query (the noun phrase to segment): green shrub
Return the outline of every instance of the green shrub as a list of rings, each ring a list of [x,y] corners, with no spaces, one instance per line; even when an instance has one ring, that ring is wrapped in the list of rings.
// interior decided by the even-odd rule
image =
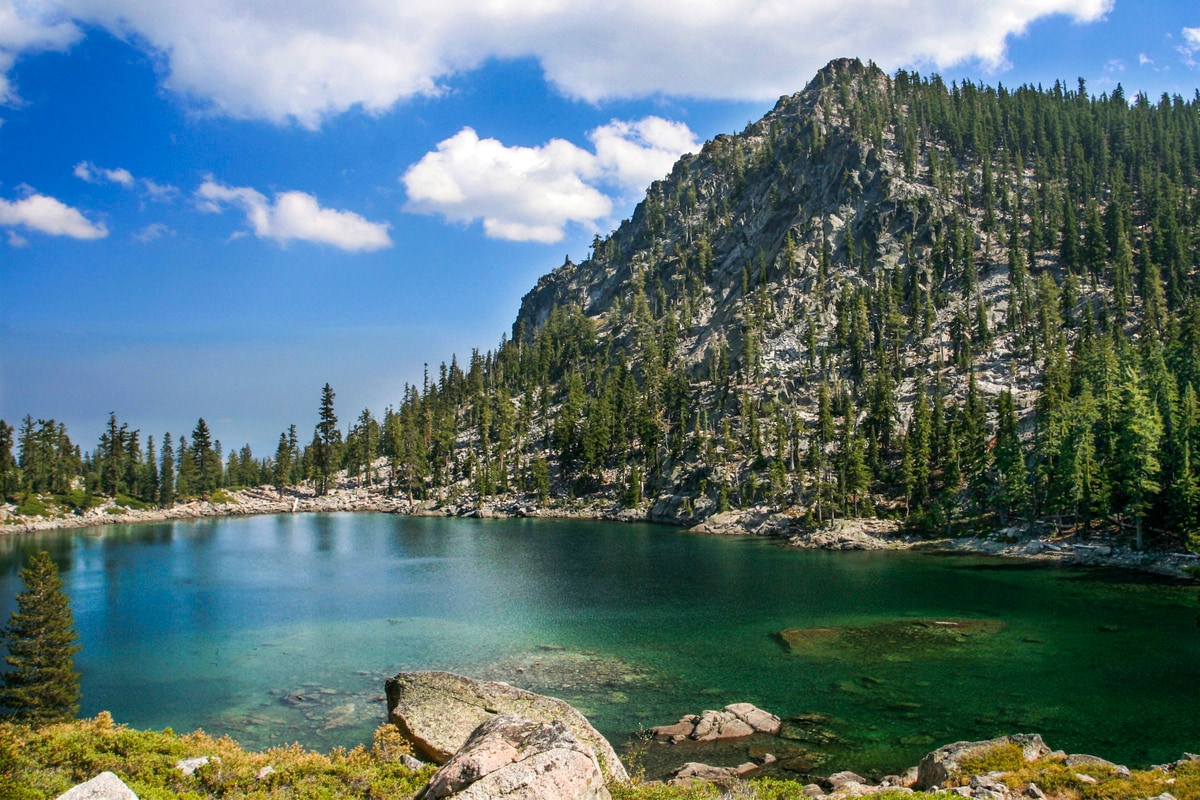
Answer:
[[[1022,769],[1027,765],[1022,750],[1017,744],[1008,743],[994,746],[967,755],[960,759],[957,777],[964,782],[972,776],[984,774],[995,771],[1009,772]]]
[[[142,800],[207,800],[224,797],[251,800],[344,800],[375,800],[379,798],[409,798],[432,777],[433,766],[413,772],[394,760],[403,748],[384,733],[382,746],[378,735],[374,749],[336,750],[328,756],[305,750],[296,745],[259,752],[244,751],[230,737],[214,738],[200,731],[180,737],[170,731],[138,731],[115,725],[107,712],[94,718],[36,729],[8,723],[0,724],[0,797],[22,800],[49,800],[106,770],[116,773]],[[208,755],[213,761],[185,777],[174,766],[179,759]],[[261,781],[254,776],[266,765],[277,771]]]
[[[56,496],[56,500],[60,506],[73,509],[77,512],[82,512],[99,505],[103,502],[103,498],[93,495],[82,489],[67,492]]]
[[[39,497],[31,494],[26,494],[18,506],[16,513],[23,516],[34,516],[47,517],[51,515],[50,510]]]
[[[117,505],[133,510],[145,510],[152,507],[151,504],[146,503],[135,498],[122,494],[118,494],[114,500]]]

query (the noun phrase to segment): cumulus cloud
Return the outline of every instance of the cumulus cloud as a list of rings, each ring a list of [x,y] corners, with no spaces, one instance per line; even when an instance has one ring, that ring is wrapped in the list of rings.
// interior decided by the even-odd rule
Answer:
[[[230,187],[208,178],[196,192],[197,202],[204,211],[219,212],[231,205],[244,211],[248,223],[257,237],[273,239],[283,246],[294,240],[327,244],[351,252],[378,250],[392,245],[387,224],[372,222],[353,212],[321,208],[314,196],[298,191],[279,192],[272,200],[251,187]]]
[[[598,185],[615,185],[621,190],[642,189],[653,180],[663,178],[680,155],[699,146],[687,125],[651,116],[636,122],[614,121],[589,133],[595,153],[558,138],[538,147],[507,146],[493,138],[482,139],[469,127],[437,145],[437,150],[426,154],[400,178],[408,194],[407,211],[440,214],[448,220],[467,223],[480,219],[488,237],[521,241],[555,242],[561,240],[569,223],[588,224],[610,216],[614,202]]]
[[[442,214],[446,219],[464,222],[482,219],[486,234],[494,238],[553,242],[562,239],[567,222],[586,222],[608,215],[613,207],[610,199],[583,179],[599,175],[594,155],[559,138],[539,147],[507,147],[494,138],[482,139],[469,127],[438,144],[436,151],[428,153],[401,177],[408,193],[408,210]]]
[[[133,175],[126,169],[122,168],[109,169],[99,167],[87,161],[82,161],[75,165],[73,172],[74,176],[88,183],[115,183],[128,188],[133,186],[135,182]]]
[[[17,0],[0,0],[0,104],[18,102],[18,95],[8,76],[9,71],[21,55],[47,51],[59,51],[67,48],[81,36],[80,29],[52,4],[21,2]]]
[[[21,227],[46,234],[87,240],[103,238],[109,234],[104,224],[91,222],[79,211],[52,197],[35,193],[15,201],[0,200],[0,226]],[[24,238],[18,235],[17,239],[24,244]]]
[[[686,124],[651,116],[635,122],[613,121],[590,132],[588,136],[595,148],[597,161],[619,184],[643,191],[650,183],[667,175],[681,154],[698,150],[699,146],[694,134]]]
[[[62,18],[102,26],[162,58],[167,87],[196,98],[218,113],[318,126],[324,118],[356,106],[377,113],[406,98],[438,93],[449,78],[473,69],[489,59],[532,58],[539,61],[548,79],[568,96],[590,100],[661,93],[723,99],[765,100],[799,89],[823,63],[837,56],[864,54],[887,69],[915,63],[944,68],[974,59],[999,69],[1005,64],[1008,39],[1044,16],[1061,14],[1083,23],[1099,19],[1113,6],[1113,0],[1023,0],[1001,4],[991,0],[910,0],[888,4],[870,0],[800,0],[766,3],[756,0],[686,3],[675,0],[480,2],[476,0],[416,0],[400,3],[377,0],[349,4],[281,3],[276,0],[192,0],[186,4],[140,0],[42,0],[36,5],[56,9]],[[55,31],[59,42],[69,42],[76,30],[66,22],[67,28]]]

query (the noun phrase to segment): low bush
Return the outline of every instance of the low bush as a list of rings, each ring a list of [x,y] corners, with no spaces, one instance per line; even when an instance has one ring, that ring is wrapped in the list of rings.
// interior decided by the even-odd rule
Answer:
[[[116,774],[143,800],[207,800],[219,798],[311,800],[409,798],[432,777],[433,766],[415,772],[395,760],[406,749],[387,732],[377,735],[374,748],[338,749],[326,756],[294,745],[257,752],[245,751],[230,737],[214,738],[200,731],[180,736],[170,731],[136,731],[115,724],[106,712],[93,719],[49,726],[39,729],[8,723],[0,724],[0,797],[15,800],[52,800],[73,786],[108,770]],[[211,761],[186,777],[174,766],[179,759],[207,756]],[[256,776],[268,765],[275,771],[259,780]]]

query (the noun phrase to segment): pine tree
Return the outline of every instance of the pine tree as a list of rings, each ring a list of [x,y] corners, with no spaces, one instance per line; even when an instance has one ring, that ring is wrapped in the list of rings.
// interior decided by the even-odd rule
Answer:
[[[0,636],[8,651],[5,659],[10,669],[0,677],[0,704],[7,709],[10,716],[18,721],[39,724],[70,720],[78,711],[81,694],[78,674],[74,668],[74,656],[79,650],[68,598],[64,592],[57,567],[47,552],[41,551],[19,573],[25,589],[16,596],[17,607]]]

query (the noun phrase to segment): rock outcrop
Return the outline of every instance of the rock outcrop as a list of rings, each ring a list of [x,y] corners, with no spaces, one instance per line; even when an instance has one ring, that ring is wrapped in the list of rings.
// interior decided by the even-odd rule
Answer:
[[[687,739],[705,742],[720,739],[738,738],[759,733],[777,735],[781,728],[781,719],[748,703],[729,704],[721,711],[707,710],[698,715],[687,715],[674,724],[653,727],[650,732],[657,738],[678,742]]]
[[[588,745],[594,752],[606,780],[625,782],[629,776],[609,742],[575,709],[563,701],[517,688],[504,683],[475,680],[449,672],[422,671],[400,673],[386,682],[388,717],[423,756],[437,764],[445,764],[463,745],[477,728],[497,714],[512,714],[531,721],[548,723],[561,722],[579,741]]]
[[[1020,748],[1026,761],[1031,761],[1047,755],[1051,752],[1039,734],[1015,734],[990,740],[970,742],[963,741],[943,746],[925,756],[919,764],[915,789],[928,790],[935,786],[943,787],[957,776],[961,760],[967,756],[979,754],[987,750],[1005,745],[1015,745]]]
[[[593,749],[575,737],[563,722],[536,722],[511,714],[499,714],[488,719],[471,734],[464,745],[445,763],[418,797],[424,800],[492,800],[499,797],[508,800],[609,800],[610,796]]]
[[[77,785],[58,797],[57,800],[138,800],[138,796],[114,773],[107,771],[90,780]]]

